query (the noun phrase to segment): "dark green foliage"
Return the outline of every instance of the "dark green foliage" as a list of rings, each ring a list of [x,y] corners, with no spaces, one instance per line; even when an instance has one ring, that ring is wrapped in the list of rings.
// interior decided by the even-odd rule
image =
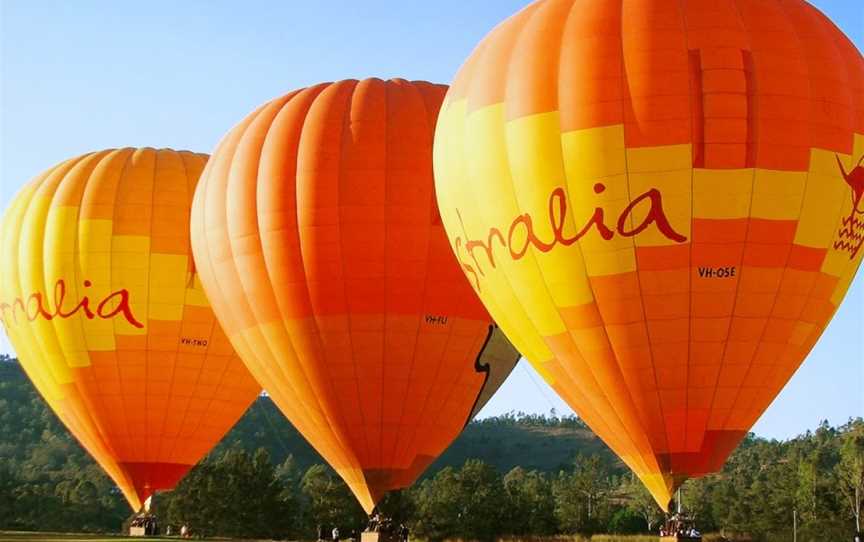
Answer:
[[[329,467],[319,463],[309,468],[301,480],[300,487],[304,500],[307,524],[311,526],[323,525],[328,533],[336,526],[341,533],[346,535],[355,530],[361,531],[365,527],[366,517],[362,509],[342,479]],[[309,534],[313,534],[311,528]]]
[[[162,496],[161,510],[167,510],[167,514],[162,514],[163,520],[177,527],[186,524],[199,533],[210,536],[215,534],[234,537],[276,538],[283,537],[298,530],[300,519],[297,503],[283,501],[284,488],[270,460],[268,452],[262,448],[252,455],[238,447],[226,451],[215,460],[211,459],[196,466],[172,492]]]

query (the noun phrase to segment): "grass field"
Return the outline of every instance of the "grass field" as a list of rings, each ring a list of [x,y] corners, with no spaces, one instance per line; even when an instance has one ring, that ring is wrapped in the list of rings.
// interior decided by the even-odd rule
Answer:
[[[137,537],[133,538],[119,536],[99,535],[73,534],[51,533],[16,532],[0,532],[0,542],[110,542],[130,541],[143,542],[154,542],[159,541],[172,540],[174,537],[150,538]]]
[[[152,538],[99,535],[50,533],[16,532],[0,532],[0,542],[121,542],[125,541],[146,542],[163,542],[173,540],[181,540],[177,537],[164,537]],[[629,536],[607,535],[596,535],[590,538],[585,538],[577,536],[537,537],[509,537],[498,540],[500,542],[658,542],[658,536],[637,535]],[[722,538],[716,534],[708,534],[703,538],[704,542],[719,542]],[[211,538],[209,540],[229,542],[233,540],[222,538]],[[453,540],[452,542],[469,542],[460,540]],[[243,542],[266,542],[245,540]],[[237,539],[232,542],[241,542]]]

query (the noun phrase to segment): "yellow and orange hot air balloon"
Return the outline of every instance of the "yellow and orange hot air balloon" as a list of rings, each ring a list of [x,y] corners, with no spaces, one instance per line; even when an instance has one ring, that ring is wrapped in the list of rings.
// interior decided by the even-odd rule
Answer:
[[[0,318],[28,376],[65,425],[113,479],[136,511],[155,490],[171,488],[234,425],[261,390],[242,364],[215,318],[192,266],[188,224],[194,187],[207,159],[206,155],[164,150],[126,148],[87,154],[64,162],[38,176],[21,190],[5,214],[0,232]]]
[[[435,141],[436,188],[443,221],[462,268],[503,331],[555,389],[641,478],[663,508],[684,479],[716,471],[788,380],[819,337],[844,296],[861,261],[864,236],[864,59],[847,38],[822,14],[802,0],[540,0],[501,24],[485,38],[460,70],[441,110]]]
[[[447,87],[423,82],[368,79],[323,84],[299,90],[265,104],[230,131],[217,148],[202,177],[193,205],[192,238],[196,262],[216,313],[238,352],[286,416],[345,480],[368,513],[387,490],[408,486],[446,448],[512,369],[519,356],[501,335],[493,332],[489,316],[463,276],[447,242],[435,203],[432,174],[432,143],[436,117]]]

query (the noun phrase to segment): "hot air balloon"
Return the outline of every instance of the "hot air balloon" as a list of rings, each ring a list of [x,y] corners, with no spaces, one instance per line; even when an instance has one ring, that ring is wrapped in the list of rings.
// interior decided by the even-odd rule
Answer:
[[[370,79],[326,83],[292,92],[257,109],[224,137],[202,175],[193,203],[192,238],[195,260],[217,316],[246,364],[284,414],[348,484],[368,514],[387,491],[408,486],[443,451],[509,374],[519,356],[500,333],[495,333],[490,318],[459,269],[440,222],[433,193],[432,146],[435,119],[447,87],[423,82]]]
[[[688,478],[716,471],[797,369],[836,311],[861,261],[864,236],[862,161],[864,150],[864,61],[854,46],[825,16],[802,0],[540,0],[499,25],[477,47],[459,71],[442,107],[435,138],[436,190],[443,222],[463,271],[509,339],[580,416],[635,471],[665,510],[675,489]]]
[[[35,178],[20,191],[5,214],[0,231],[0,319],[25,371],[59,418],[116,483],[135,510],[157,490],[170,488],[227,433],[261,391],[236,354],[215,318],[192,265],[188,226],[193,191],[208,156],[170,150],[124,148],[87,154],[61,163]]]

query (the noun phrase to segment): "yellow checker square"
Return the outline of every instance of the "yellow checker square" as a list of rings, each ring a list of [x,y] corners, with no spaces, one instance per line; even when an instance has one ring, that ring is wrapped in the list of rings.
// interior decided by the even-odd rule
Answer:
[[[840,218],[833,220],[825,220],[825,217],[840,217],[842,208],[849,198],[849,190],[842,178],[811,173],[808,179],[798,225],[795,238],[795,244],[822,248],[829,245],[836,233]]]
[[[695,169],[693,173],[693,210],[694,218],[715,219],[728,219],[743,218],[748,216],[754,175],[753,170],[746,169],[732,170],[717,170]]]
[[[185,305],[199,307],[210,307],[209,302],[207,297],[202,288],[186,288]]]
[[[102,330],[89,328],[85,331],[85,338],[88,350],[92,352],[108,352],[116,350],[116,345],[113,327],[112,323],[108,321],[103,321]]]
[[[551,112],[524,117],[507,123],[506,132],[506,158],[509,162],[510,170],[514,182],[513,187],[521,201],[539,202],[539,210],[545,207],[551,187],[560,186],[564,176],[559,127],[559,116],[557,112]]]
[[[623,124],[614,126],[593,128],[562,133],[560,137],[566,175],[569,180],[590,179],[597,179],[626,174],[627,167],[624,132]]]
[[[631,242],[631,246],[615,250],[590,252],[586,251],[585,256],[587,269],[587,273],[590,277],[605,276],[631,272],[637,269],[635,250]]]
[[[153,320],[172,321],[178,321],[182,320],[183,312],[183,303],[178,304],[156,303],[151,302],[148,308],[148,318]]]
[[[797,220],[801,211],[802,200],[808,176],[807,172],[797,172],[756,169],[755,174],[752,208],[750,213],[753,218],[759,218],[775,220]]]
[[[662,172],[674,170],[688,170],[692,168],[692,144],[686,144],[651,147],[627,148],[627,169],[629,173],[639,173]]]
[[[77,229],[78,207],[62,206],[55,206],[50,209],[46,220],[45,229],[44,252],[49,255],[72,254],[75,249],[75,240],[77,236]]]
[[[811,148],[809,173],[824,176],[832,176],[841,177],[841,172],[837,160],[839,159],[847,170],[851,169],[853,156],[848,155],[817,148]]]
[[[864,257],[864,250],[860,250],[853,261],[847,258],[847,264],[830,299],[831,303],[836,307],[839,306],[851,285],[856,273],[859,268]]]
[[[139,255],[147,255],[150,251],[150,238],[147,236],[114,235],[112,239],[111,251],[116,254],[129,253]]]

